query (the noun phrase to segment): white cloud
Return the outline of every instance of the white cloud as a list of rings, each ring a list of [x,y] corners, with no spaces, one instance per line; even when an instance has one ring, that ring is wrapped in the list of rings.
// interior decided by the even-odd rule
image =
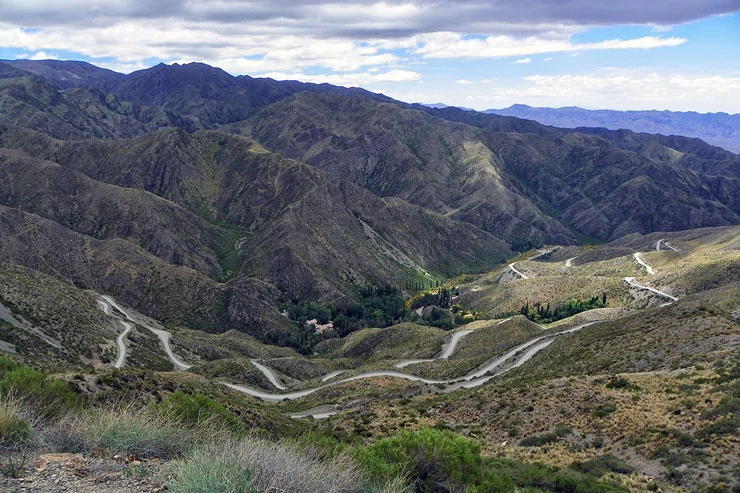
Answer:
[[[468,104],[480,109],[504,107],[514,103],[523,103],[535,106],[559,107],[572,105],[595,109],[602,108],[626,110],[651,109],[740,112],[740,100],[736,97],[740,92],[740,77],[673,74],[653,72],[615,73],[602,73],[579,75],[535,75],[524,77],[518,85],[493,87],[490,92],[469,98],[464,101],[453,101],[447,104]]]
[[[531,63],[531,58],[522,58],[524,59],[519,59],[514,61],[515,64],[527,64]]]
[[[466,85],[487,84],[493,83],[493,82],[497,80],[498,79],[493,78],[491,79],[470,80],[462,79],[455,81],[457,84]]]
[[[31,54],[24,53],[17,55],[17,59],[41,60],[47,60],[51,59],[54,60],[59,59],[57,55],[51,53],[47,53],[43,51],[39,51]]]
[[[561,52],[574,52],[592,50],[645,49],[664,47],[674,47],[687,42],[684,38],[673,37],[665,38],[650,36],[632,39],[615,39],[592,43],[573,43],[568,37],[556,38],[528,37],[524,38],[507,35],[488,36],[484,38],[478,37],[466,37],[456,33],[446,32],[416,37],[419,42],[416,52],[428,59],[452,59],[467,58],[471,59],[490,58],[501,58]]]
[[[197,24],[174,20],[165,24],[147,21],[138,23],[124,23],[104,28],[27,30],[0,23],[0,46],[10,46],[32,51],[53,49],[75,52],[91,58],[116,58],[118,64],[131,65],[147,59],[181,62],[200,61],[217,65],[233,73],[254,73],[279,70],[299,70],[306,67],[321,67],[335,71],[354,71],[365,66],[387,66],[398,62],[398,57],[373,44],[343,39],[310,38],[291,35],[257,35],[222,29],[216,24]]]

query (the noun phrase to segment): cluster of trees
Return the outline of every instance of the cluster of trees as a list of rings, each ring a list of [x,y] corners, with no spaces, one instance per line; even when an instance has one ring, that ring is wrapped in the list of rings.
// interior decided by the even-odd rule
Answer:
[[[607,297],[605,292],[600,296],[594,296],[589,299],[573,299],[566,303],[560,303],[551,309],[549,301],[544,305],[538,302],[530,306],[528,300],[522,307],[519,313],[532,321],[539,323],[548,323],[569,317],[575,314],[585,311],[597,308],[602,308],[607,306]]]
[[[411,309],[416,309],[420,307],[433,305],[442,308],[450,308],[452,305],[452,300],[453,294],[448,288],[442,288],[437,292],[428,292],[414,298],[411,303]]]
[[[331,308],[312,301],[293,303],[284,306],[288,316],[298,326],[298,330],[285,340],[281,341],[283,345],[290,346],[305,354],[310,353],[315,344],[325,339],[335,337],[343,337],[359,329],[370,327],[386,327],[408,319],[408,312],[405,305],[405,301],[399,290],[389,285],[378,285],[370,284],[357,289],[354,299],[344,301]],[[320,334],[316,333],[312,327],[307,327],[305,321],[316,319],[319,324],[325,324],[332,320],[334,329]]]

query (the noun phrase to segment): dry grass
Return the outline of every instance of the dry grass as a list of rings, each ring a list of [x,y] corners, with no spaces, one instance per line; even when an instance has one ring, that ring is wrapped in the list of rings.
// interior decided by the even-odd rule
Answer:
[[[44,439],[48,447],[57,452],[92,453],[107,455],[120,455],[144,458],[155,457],[166,459],[182,456],[195,445],[197,435],[191,430],[184,428],[174,421],[158,414],[128,406],[89,410],[76,415],[67,416],[48,428],[45,433]]]
[[[175,470],[175,477],[169,489],[177,493],[212,491],[230,492],[283,491],[298,493],[313,493],[319,491],[329,493],[347,493],[363,491],[360,473],[352,461],[345,455],[330,458],[323,456],[310,447],[303,447],[293,443],[274,443],[255,437],[249,437],[239,441],[212,442],[202,448],[197,448],[178,464]]]

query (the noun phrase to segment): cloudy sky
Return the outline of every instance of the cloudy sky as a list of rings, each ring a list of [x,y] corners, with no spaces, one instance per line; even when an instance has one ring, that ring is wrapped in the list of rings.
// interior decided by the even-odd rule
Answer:
[[[245,1],[237,0],[0,0],[0,58],[77,59],[125,73],[161,63],[203,62],[225,69],[228,73],[364,87],[408,102],[443,103],[477,109],[502,108],[518,102],[538,106],[626,109],[662,109],[740,113],[740,0],[460,0],[442,1],[296,0]]]

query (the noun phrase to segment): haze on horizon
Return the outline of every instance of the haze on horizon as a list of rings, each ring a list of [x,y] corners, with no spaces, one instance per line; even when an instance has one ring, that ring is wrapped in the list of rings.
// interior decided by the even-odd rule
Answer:
[[[409,102],[441,103],[478,109],[501,108],[517,103],[547,107],[576,106],[592,109],[661,110],[740,113],[740,4],[735,0],[658,0],[651,2],[628,0],[615,5],[591,0],[564,0],[556,4],[543,0],[412,2],[354,0],[339,2],[320,0],[301,1],[175,0],[154,3],[137,0],[104,1],[60,0],[51,4],[39,0],[1,1],[3,15],[0,24],[0,58],[61,59],[81,60],[125,73],[162,63],[204,62],[234,74],[358,86]]]

